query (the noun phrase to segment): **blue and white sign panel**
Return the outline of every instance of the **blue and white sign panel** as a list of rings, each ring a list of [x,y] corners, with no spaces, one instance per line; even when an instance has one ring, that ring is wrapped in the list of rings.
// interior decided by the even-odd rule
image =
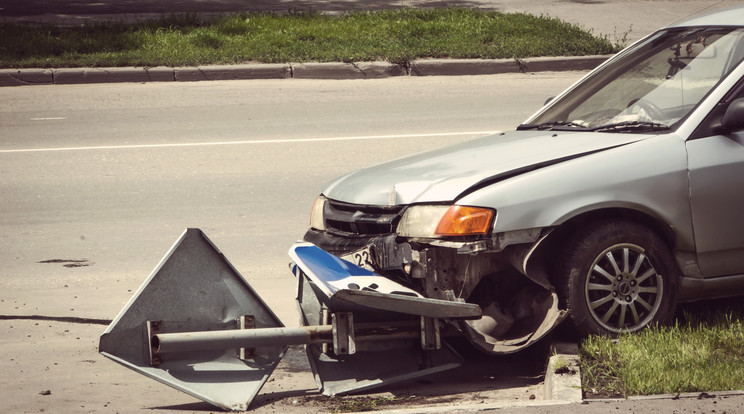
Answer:
[[[341,290],[363,291],[387,294],[396,294],[411,297],[424,298],[419,293],[385,277],[328,253],[310,243],[297,243],[289,250],[289,255],[311,281],[325,294],[330,297]]]

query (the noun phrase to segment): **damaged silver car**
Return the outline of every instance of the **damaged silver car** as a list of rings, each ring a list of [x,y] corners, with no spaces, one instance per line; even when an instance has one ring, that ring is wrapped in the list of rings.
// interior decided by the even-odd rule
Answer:
[[[744,7],[687,19],[646,37],[592,71],[512,131],[416,155],[353,172],[327,185],[315,202],[305,241],[404,285],[428,298],[477,304],[484,311],[481,319],[452,322],[475,346],[491,354],[510,353],[531,345],[567,317],[580,334],[615,334],[635,331],[670,318],[678,302],[744,293],[744,64]]]

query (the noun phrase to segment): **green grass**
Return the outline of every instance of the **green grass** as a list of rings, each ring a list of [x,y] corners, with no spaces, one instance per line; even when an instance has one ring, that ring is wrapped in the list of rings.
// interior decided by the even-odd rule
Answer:
[[[706,301],[707,308],[700,308],[694,311],[686,311],[673,326],[654,327],[635,334],[620,335],[615,341],[601,337],[589,337],[582,343],[580,352],[583,388],[587,397],[623,397],[631,395],[645,395],[744,389],[744,306],[731,302],[721,305]]]
[[[248,62],[277,63],[281,62],[336,61],[346,62],[383,60],[403,64],[419,58],[522,58],[538,56],[569,56],[614,53],[621,46],[558,19],[521,14],[507,14],[462,8],[414,9],[350,12],[337,17],[316,13],[226,15],[206,21],[195,15],[181,15],[129,24],[110,22],[67,28],[49,25],[35,26],[6,23],[0,25],[0,67],[12,68],[33,67],[187,66],[209,64],[228,64]]]

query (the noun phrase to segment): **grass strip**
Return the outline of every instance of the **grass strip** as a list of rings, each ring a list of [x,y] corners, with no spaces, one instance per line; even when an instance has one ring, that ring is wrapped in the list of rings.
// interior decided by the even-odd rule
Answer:
[[[309,62],[346,62],[382,60],[402,64],[421,58],[520,58],[539,56],[574,56],[615,53],[620,46],[603,37],[595,36],[579,27],[554,18],[462,8],[410,9],[355,11],[333,16],[312,12],[303,12],[281,15],[262,13],[245,13],[220,16],[207,20],[195,14],[166,16],[160,19],[127,23],[120,22],[92,23],[80,27],[68,28],[51,25],[23,25],[6,22],[0,25],[0,68],[41,67],[191,66],[211,64]]]
[[[737,304],[724,306],[707,302],[710,307],[694,312],[685,311],[683,316],[674,325],[649,328],[638,333],[621,335],[615,340],[604,337],[589,337],[582,343],[580,352],[583,388],[587,398],[623,397],[637,395],[673,394],[687,392],[738,390],[744,389],[744,306]]]

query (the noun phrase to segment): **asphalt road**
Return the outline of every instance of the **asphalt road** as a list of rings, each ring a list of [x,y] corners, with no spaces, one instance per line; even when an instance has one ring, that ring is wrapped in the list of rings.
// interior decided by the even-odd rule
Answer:
[[[126,411],[166,406],[177,413],[205,409],[191,398],[115,365],[97,354],[98,337],[106,326],[94,320],[113,318],[186,227],[200,227],[288,326],[298,325],[293,297],[294,281],[287,269],[287,249],[307,229],[310,206],[323,184],[344,173],[377,162],[514,127],[549,98],[577,79],[581,73],[564,72],[494,76],[405,78],[359,81],[321,81],[297,80],[54,86],[4,88],[0,94],[0,255],[0,328],[0,357],[5,375],[0,380],[0,412],[77,412],[85,405],[85,411]],[[298,355],[265,388],[275,398],[301,396],[314,390],[312,378]],[[502,382],[494,383],[492,374],[487,391],[502,398],[529,398],[540,384],[533,376],[515,385],[509,372],[500,371]],[[273,409],[265,399],[262,410]],[[299,379],[292,370],[306,372]]]
[[[0,216],[0,262],[4,264],[4,286],[40,293],[30,297],[25,307],[3,309],[0,314],[68,314],[67,304],[47,303],[42,293],[65,287],[70,277],[77,287],[95,288],[115,279],[136,288],[185,227],[201,227],[251,282],[265,283],[271,294],[286,289],[273,281],[291,278],[286,269],[288,245],[302,237],[308,223],[309,210],[322,185],[335,177],[370,164],[515,126],[556,92],[577,79],[578,73],[549,73],[536,75],[348,81],[265,81],[174,84],[131,84],[14,88],[4,89],[0,99],[0,192],[4,194]],[[121,302],[113,301],[104,306],[80,304],[71,316],[113,317]],[[55,259],[88,260],[91,265],[67,269],[58,263],[38,263]],[[279,315],[289,323],[295,316]]]

